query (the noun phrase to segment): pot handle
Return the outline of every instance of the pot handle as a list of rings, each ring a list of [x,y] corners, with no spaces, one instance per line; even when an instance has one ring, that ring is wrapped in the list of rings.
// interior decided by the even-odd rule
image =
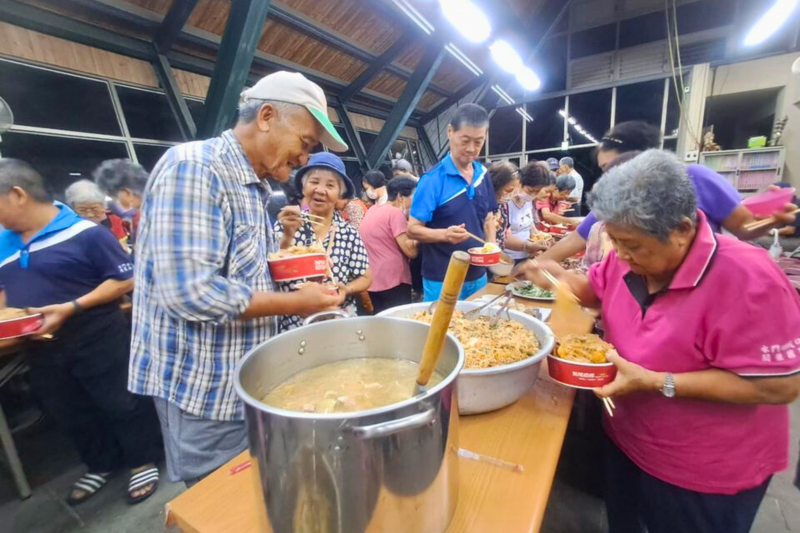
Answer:
[[[355,437],[363,440],[389,436],[407,430],[419,428],[426,425],[431,425],[435,420],[435,409],[431,408],[424,412],[416,414],[397,420],[366,426],[353,427],[352,430]]]
[[[349,318],[350,316],[348,313],[342,310],[332,310],[328,311],[325,311],[311,315],[304,320],[303,327],[314,323],[325,317],[328,317],[328,319],[337,318]]]

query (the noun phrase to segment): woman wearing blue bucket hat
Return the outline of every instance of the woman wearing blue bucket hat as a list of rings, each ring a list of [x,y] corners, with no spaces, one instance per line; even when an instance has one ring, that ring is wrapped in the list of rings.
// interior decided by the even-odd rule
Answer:
[[[335,284],[338,288],[341,308],[355,315],[355,306],[353,295],[366,291],[372,282],[366,249],[357,230],[345,222],[335,207],[340,199],[354,197],[355,189],[353,183],[346,174],[345,166],[341,159],[332,153],[320,152],[311,156],[307,165],[299,170],[294,177],[296,189],[302,193],[304,210],[296,207],[287,207],[282,210],[275,225],[275,231],[280,241],[280,248],[285,249],[294,246],[305,246],[320,242],[328,255],[331,267],[324,282]],[[285,331],[301,326],[303,318],[296,315],[280,316],[280,330]],[[292,291],[308,280],[303,279],[278,284],[283,291]]]

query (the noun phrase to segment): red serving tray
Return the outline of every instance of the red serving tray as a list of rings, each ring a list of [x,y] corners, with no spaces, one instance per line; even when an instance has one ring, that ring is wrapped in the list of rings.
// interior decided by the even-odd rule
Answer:
[[[34,332],[40,328],[43,322],[42,315],[37,314],[4,320],[0,320],[0,340],[6,340],[25,336]]]

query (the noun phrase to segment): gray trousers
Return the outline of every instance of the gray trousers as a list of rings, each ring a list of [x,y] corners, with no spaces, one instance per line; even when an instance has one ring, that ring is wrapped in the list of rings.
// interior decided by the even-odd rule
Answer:
[[[206,419],[187,413],[174,404],[162,398],[153,398],[162,430],[165,449],[167,471],[169,480],[173,482],[184,481],[189,487],[197,482],[239,454],[247,448],[247,434],[245,421],[221,421]]]

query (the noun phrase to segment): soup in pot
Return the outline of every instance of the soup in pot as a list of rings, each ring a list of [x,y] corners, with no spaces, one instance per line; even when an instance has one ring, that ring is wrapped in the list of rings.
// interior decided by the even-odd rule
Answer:
[[[262,400],[265,404],[282,409],[318,413],[338,413],[374,409],[409,399],[413,393],[419,366],[416,362],[400,359],[376,358],[356,358],[323,365],[299,372],[273,388]],[[442,381],[443,376],[435,371],[427,386],[431,387]]]

